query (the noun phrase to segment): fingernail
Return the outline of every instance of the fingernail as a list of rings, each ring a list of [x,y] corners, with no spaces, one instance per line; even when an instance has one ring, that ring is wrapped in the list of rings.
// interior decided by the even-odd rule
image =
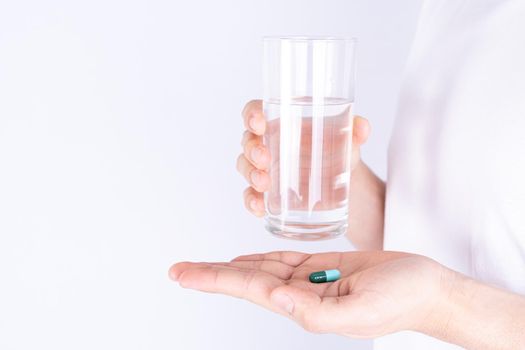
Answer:
[[[262,124],[265,122],[259,117],[252,117],[249,122],[249,125],[253,132],[254,131],[258,131],[262,129]]]
[[[253,199],[250,202],[250,207],[253,211],[257,211],[259,210],[258,207],[257,200]]]
[[[279,309],[284,312],[289,314],[293,314],[292,313],[294,309],[294,303],[292,299],[286,294],[277,294],[272,296],[272,304]]]
[[[169,273],[169,277],[174,281],[178,281],[178,276],[179,278],[178,274],[176,274],[174,270],[170,268]]]
[[[262,159],[264,151],[261,146],[254,147],[251,151],[250,155],[252,160],[256,162],[260,162]]]

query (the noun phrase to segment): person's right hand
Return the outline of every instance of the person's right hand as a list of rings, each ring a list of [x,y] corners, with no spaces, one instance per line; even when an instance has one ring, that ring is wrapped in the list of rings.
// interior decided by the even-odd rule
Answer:
[[[237,169],[244,177],[250,186],[244,191],[244,203],[247,209],[256,216],[263,216],[265,212],[263,197],[263,193],[269,189],[270,183],[270,178],[267,171],[270,164],[270,152],[263,144],[263,136],[266,130],[266,123],[262,108],[262,100],[252,100],[246,104],[242,112],[243,119],[246,130],[243,135],[241,143],[243,148],[243,152],[239,156],[237,160]],[[360,161],[360,146],[366,142],[370,132],[370,127],[368,121],[364,118],[356,115],[353,119],[353,126],[351,170],[354,170]]]
[[[413,330],[430,333],[446,327],[452,310],[465,312],[463,308],[449,308],[453,287],[466,278],[426,257],[402,252],[336,252],[312,254],[283,251],[241,256],[228,262],[200,263],[183,262],[175,264],[170,270],[170,277],[183,287],[213,293],[219,293],[247,300],[292,319],[309,331],[319,333],[333,333],[351,337],[371,338],[403,330]],[[312,272],[338,268],[342,278],[332,283],[310,283],[309,276]]]

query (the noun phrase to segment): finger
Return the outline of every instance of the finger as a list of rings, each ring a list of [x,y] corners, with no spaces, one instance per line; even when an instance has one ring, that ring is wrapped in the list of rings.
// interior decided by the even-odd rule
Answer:
[[[353,120],[353,145],[360,146],[366,142],[369,136],[370,132],[370,125],[367,119],[360,116],[356,115]]]
[[[253,134],[251,131],[247,130],[246,129],[243,133],[243,135],[241,141],[241,146],[244,147],[244,146],[247,141],[247,140],[255,135],[257,138],[257,135]]]
[[[270,163],[270,155],[268,150],[263,144],[261,135],[260,137],[252,133],[249,133],[245,140],[243,147],[244,151],[244,156],[257,168],[263,170],[267,169]]]
[[[246,104],[242,112],[243,121],[244,121],[245,128],[257,135],[263,135],[265,131],[266,127],[266,123],[264,117],[262,107],[262,100],[252,100]]]
[[[256,270],[268,273],[282,280],[288,280],[292,276],[294,269],[292,266],[283,263],[278,261],[266,260],[259,260],[257,261],[252,260],[248,261],[232,261],[228,263],[211,263],[223,266],[234,267],[239,268],[245,270]]]
[[[270,180],[268,174],[262,170],[257,169],[248,161],[244,155],[240,155],[237,160],[237,169],[245,178],[252,187],[258,192],[262,192],[266,191],[269,187]]]
[[[253,214],[259,217],[265,216],[265,210],[264,203],[263,194],[256,191],[251,187],[247,187],[243,194],[245,207]]]
[[[319,333],[334,332],[341,332],[346,331],[349,327],[348,320],[351,316],[358,320],[360,318],[353,309],[348,296],[339,297],[339,296],[322,297],[315,293],[306,289],[288,285],[284,285],[276,288],[271,292],[270,301],[273,306],[287,314],[309,332]],[[357,322],[354,319],[353,323]]]
[[[188,270],[193,269],[200,269],[207,268],[212,265],[208,263],[200,262],[201,263],[191,262],[180,262],[171,266],[169,270],[169,276],[172,280],[177,281],[179,281],[181,275]],[[233,267],[230,269],[234,269]]]
[[[183,288],[188,288],[210,293],[219,293],[245,299],[255,303],[274,310],[269,301],[270,294],[273,289],[284,284],[281,280],[267,273],[255,270],[245,270],[203,263],[196,263],[183,262],[174,265],[170,270],[170,276],[176,276],[179,283]]]
[[[277,252],[272,252],[260,254],[254,254],[239,256],[231,261],[239,261],[252,260],[256,261],[259,260],[267,260],[278,261],[291,266],[296,267],[302,264],[309,259],[313,255],[304,253],[292,251],[275,251]]]

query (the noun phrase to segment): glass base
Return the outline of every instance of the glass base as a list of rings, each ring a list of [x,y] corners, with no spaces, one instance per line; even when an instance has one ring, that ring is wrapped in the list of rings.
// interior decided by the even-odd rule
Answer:
[[[266,228],[269,232],[278,237],[288,239],[307,241],[325,240],[335,238],[345,233],[347,229],[347,219],[338,222],[320,223],[308,223],[284,222],[270,217],[266,217]]]

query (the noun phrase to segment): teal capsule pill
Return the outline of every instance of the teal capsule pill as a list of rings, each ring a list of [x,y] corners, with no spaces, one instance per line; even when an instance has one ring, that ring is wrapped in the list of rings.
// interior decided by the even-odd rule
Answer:
[[[340,280],[341,275],[340,271],[336,269],[331,269],[333,270],[326,270],[322,271],[314,272],[309,275],[309,278],[310,282],[315,283],[321,283],[337,281],[339,278]]]

